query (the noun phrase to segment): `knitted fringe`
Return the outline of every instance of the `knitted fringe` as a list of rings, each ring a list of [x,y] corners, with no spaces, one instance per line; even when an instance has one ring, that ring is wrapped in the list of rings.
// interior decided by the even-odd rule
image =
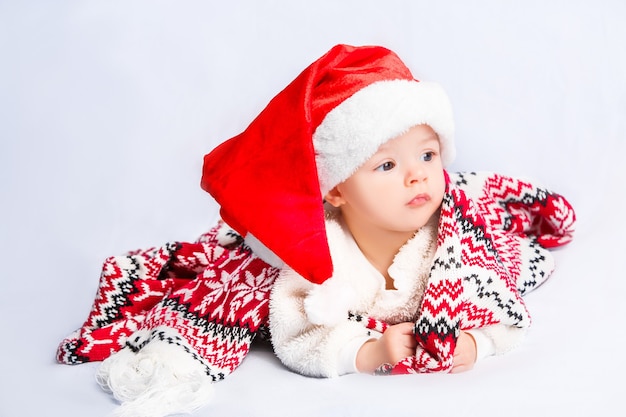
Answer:
[[[191,413],[207,404],[213,395],[212,378],[206,374],[203,365],[178,346],[163,341],[153,340],[136,353],[126,347],[103,361],[96,374],[96,380],[103,389],[113,395],[122,405],[114,412],[117,417],[162,417],[173,414]]]

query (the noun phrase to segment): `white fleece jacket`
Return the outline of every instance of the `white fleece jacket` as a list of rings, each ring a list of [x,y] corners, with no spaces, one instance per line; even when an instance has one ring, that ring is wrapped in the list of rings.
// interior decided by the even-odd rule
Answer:
[[[333,276],[321,285],[313,284],[288,267],[284,266],[274,285],[270,300],[270,330],[275,353],[285,366],[300,374],[318,377],[331,377],[357,372],[355,363],[358,350],[367,340],[380,337],[381,333],[366,328],[359,322],[348,320],[349,312],[379,319],[391,324],[416,321],[427,282],[429,272],[436,247],[438,215],[418,231],[398,252],[388,272],[394,282],[395,290],[387,290],[384,276],[373,267],[360,250],[338,212],[329,215],[326,221],[327,233],[334,269]],[[518,344],[522,336],[520,329],[499,325],[469,331],[476,341],[479,359],[497,353],[503,353]]]

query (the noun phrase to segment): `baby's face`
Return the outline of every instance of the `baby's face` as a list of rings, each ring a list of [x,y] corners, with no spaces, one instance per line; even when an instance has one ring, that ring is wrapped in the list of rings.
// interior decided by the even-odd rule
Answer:
[[[413,232],[422,227],[440,207],[445,191],[445,177],[441,157],[438,137],[429,125],[417,125],[404,134],[383,144],[374,155],[349,178],[336,187],[340,196],[339,204],[331,203],[337,206],[341,206],[344,216],[349,216],[352,224],[361,223],[363,227],[376,227],[383,230],[395,232]]]

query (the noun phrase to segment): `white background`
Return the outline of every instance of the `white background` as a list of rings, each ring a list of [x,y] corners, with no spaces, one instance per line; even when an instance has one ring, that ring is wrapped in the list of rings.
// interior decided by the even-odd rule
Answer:
[[[616,415],[620,412],[624,371],[625,218],[626,68],[626,2],[618,0],[434,1],[413,0],[289,1],[16,1],[0,0],[0,394],[0,417],[50,415],[51,409],[66,416],[105,416],[115,408],[115,402],[94,384],[95,363],[71,367],[53,362],[57,343],[84,321],[93,300],[102,261],[108,256],[173,240],[190,241],[212,226],[218,207],[199,187],[203,155],[222,141],[242,131],[271,98],[311,62],[337,43],[385,45],[399,53],[418,79],[437,81],[447,90],[456,112],[458,157],[451,170],[489,170],[532,178],[567,196],[577,210],[579,225],[575,242],[557,253],[557,271],[549,282],[527,298],[535,325],[523,347],[507,356],[487,359],[468,374],[383,378],[355,375],[333,380],[313,380],[286,372],[266,348],[258,348],[231,377],[216,386],[216,400],[197,415],[312,415]]]

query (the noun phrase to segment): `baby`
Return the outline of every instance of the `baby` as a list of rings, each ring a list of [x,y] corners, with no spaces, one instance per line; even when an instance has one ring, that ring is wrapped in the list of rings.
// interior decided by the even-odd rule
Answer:
[[[272,290],[270,309],[270,330],[275,353],[287,367],[306,375],[330,377],[353,372],[458,372],[472,368],[477,359],[512,349],[520,342],[531,320],[520,295],[547,279],[554,265],[546,248],[568,242],[573,230],[573,217],[566,210],[554,216],[554,205],[570,207],[561,196],[511,178],[487,174],[450,175],[444,169],[455,157],[451,104],[442,88],[433,82],[418,81],[394,52],[382,47],[337,45],[307,68],[271,101],[243,133],[223,143],[205,157],[202,185],[220,203],[222,218],[243,236],[255,254],[282,271]]]
[[[201,185],[219,203],[222,220],[195,242],[174,242],[105,259],[93,308],[82,326],[59,343],[57,361],[70,364],[103,360],[97,372],[98,382],[122,403],[120,411],[129,415],[182,413],[204,405],[212,395],[212,386],[239,367],[255,337],[269,333],[276,354],[287,367],[305,375],[329,377],[356,372],[391,374],[465,371],[486,356],[506,352],[520,343],[531,322],[522,295],[546,281],[555,266],[548,248],[566,244],[572,237],[576,215],[562,196],[520,180],[491,173],[449,173],[446,168],[454,158],[454,125],[449,99],[438,84],[416,80],[396,54],[384,47],[337,45],[310,65],[287,86],[265,108],[242,133],[226,141],[205,156]]]

